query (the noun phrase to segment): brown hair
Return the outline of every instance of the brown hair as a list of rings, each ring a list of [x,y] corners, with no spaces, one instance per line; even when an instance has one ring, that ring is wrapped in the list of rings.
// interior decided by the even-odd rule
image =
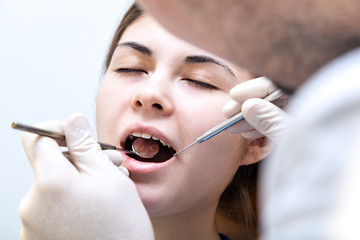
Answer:
[[[218,206],[218,215],[222,216],[222,218],[228,218],[227,222],[232,221],[233,227],[229,226],[223,226],[224,230],[229,232],[228,234],[230,237],[230,232],[241,237],[239,239],[257,239],[257,228],[258,224],[257,219],[257,179],[259,166],[260,162],[258,162],[251,165],[241,166],[238,169],[230,183],[221,195]],[[246,232],[239,232],[240,229]],[[234,235],[231,239],[236,239]]]
[[[218,215],[220,214],[222,219],[227,218],[236,223],[236,231],[245,231],[241,235],[242,239],[255,239],[257,234],[256,201],[256,188],[258,168],[258,162],[252,165],[239,167],[231,182],[221,195],[218,206]],[[118,43],[126,28],[130,25],[144,13],[136,4],[133,4],[124,16],[121,22],[115,32],[104,63],[104,73],[108,69],[114,52]],[[233,239],[237,239],[236,234],[229,233],[230,230],[223,224],[224,230],[218,223],[219,230]]]

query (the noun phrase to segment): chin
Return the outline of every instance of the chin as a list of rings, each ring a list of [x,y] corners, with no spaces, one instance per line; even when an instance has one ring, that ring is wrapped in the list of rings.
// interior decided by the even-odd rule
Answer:
[[[160,216],[164,216],[169,214],[169,210],[173,209],[174,204],[169,198],[169,194],[165,193],[161,193],[154,191],[148,187],[140,186],[136,184],[140,197],[150,217]]]

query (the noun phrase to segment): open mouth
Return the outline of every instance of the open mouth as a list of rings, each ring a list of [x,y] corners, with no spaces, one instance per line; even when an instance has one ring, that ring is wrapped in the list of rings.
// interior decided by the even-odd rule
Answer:
[[[131,133],[126,139],[124,146],[125,149],[129,150],[133,150],[133,144],[136,143],[137,149],[141,149],[141,152],[145,152],[155,156],[151,157],[141,157],[140,155],[133,153],[127,153],[128,156],[139,161],[146,162],[150,162],[159,163],[164,162],[168,160],[173,157],[173,156],[176,151],[170,146],[161,140],[150,135],[142,133]]]

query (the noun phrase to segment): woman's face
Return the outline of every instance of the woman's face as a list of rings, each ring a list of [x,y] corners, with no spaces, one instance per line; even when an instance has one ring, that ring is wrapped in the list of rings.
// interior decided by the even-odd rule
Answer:
[[[118,44],[98,92],[96,113],[98,137],[100,141],[127,148],[125,143],[130,135],[140,133],[147,138],[151,136],[170,146],[177,151],[195,141],[198,136],[226,119],[222,114],[222,107],[229,99],[228,91],[237,84],[250,78],[249,74],[243,70],[233,68],[229,64],[210,54],[178,39],[171,35],[149,16],[143,15],[126,29]],[[216,207],[218,198],[232,178],[238,167],[242,164],[241,159],[247,147],[245,140],[239,135],[233,135],[223,132],[213,138],[195,146],[164,162],[145,162],[134,159],[124,154],[123,165],[130,171],[130,177],[135,183],[142,200],[151,216],[161,216],[204,208]]]

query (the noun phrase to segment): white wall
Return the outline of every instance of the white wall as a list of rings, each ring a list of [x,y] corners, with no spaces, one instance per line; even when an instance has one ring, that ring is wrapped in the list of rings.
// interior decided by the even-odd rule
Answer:
[[[0,0],[0,137],[1,155],[0,162],[0,240],[7,240],[20,239],[20,232],[21,224],[18,214],[18,206],[21,199],[25,194],[31,184],[33,175],[22,148],[21,141],[21,132],[10,129],[11,122],[16,121],[31,124],[57,118],[65,120],[72,112],[80,112],[88,116],[93,127],[94,123],[95,98],[98,85],[101,78],[101,69],[105,54],[114,30],[127,7],[131,4],[133,0],[107,0],[103,1],[89,0]]]

